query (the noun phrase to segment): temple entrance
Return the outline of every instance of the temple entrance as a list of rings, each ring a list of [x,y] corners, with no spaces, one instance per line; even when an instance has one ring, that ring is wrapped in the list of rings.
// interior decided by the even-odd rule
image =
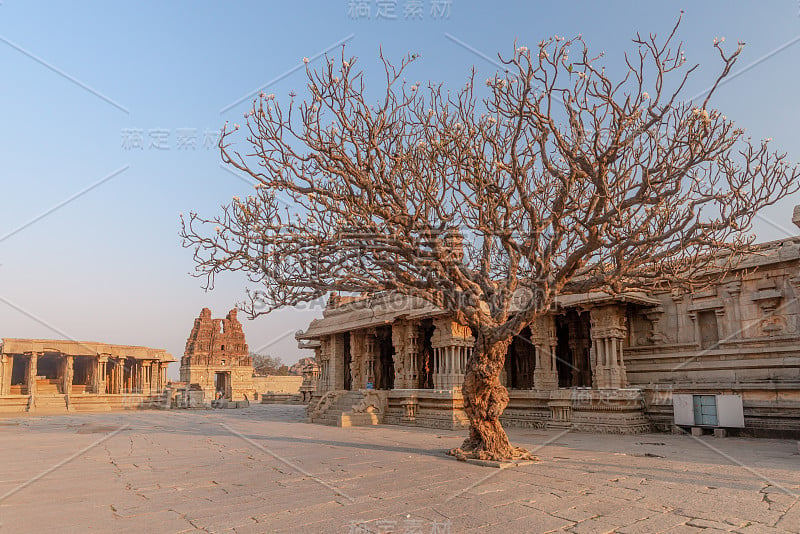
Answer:
[[[96,368],[96,359],[88,356],[76,356],[73,360],[72,393],[81,393],[89,391],[93,383],[93,379]]]
[[[425,319],[419,324],[420,332],[418,358],[419,380],[418,388],[422,389],[433,389],[433,350],[431,341],[435,328],[432,319]]]
[[[591,337],[591,325],[588,311],[579,313],[575,310],[569,310],[566,314],[556,317],[557,346],[556,351],[556,363],[559,387],[591,387],[591,366],[590,359]]]
[[[27,387],[27,372],[30,361],[30,356],[22,356],[18,355],[13,357],[11,384],[11,394],[28,394]]]
[[[352,390],[352,384],[351,365],[352,361],[350,332],[345,332],[343,335],[343,340],[344,348],[343,346],[344,364],[344,390]]]
[[[381,327],[376,329],[377,355],[375,362],[375,380],[374,389],[393,389],[394,385],[394,357],[395,350],[392,344],[392,333],[391,326]]]
[[[59,354],[50,353],[39,356],[37,360],[36,377],[36,394],[65,394],[62,381],[64,366],[64,357]]]
[[[531,332],[530,327],[525,327],[512,341],[508,349],[505,362],[505,367],[507,379],[507,387],[515,389],[533,389],[534,385],[535,353],[535,348],[531,341]]]
[[[214,392],[215,390],[214,401],[222,398],[226,399],[230,399],[230,372],[216,372],[214,380]]]
[[[56,380],[60,378],[63,361],[61,356],[56,354],[46,354],[38,357],[37,362],[36,376],[41,379]]]

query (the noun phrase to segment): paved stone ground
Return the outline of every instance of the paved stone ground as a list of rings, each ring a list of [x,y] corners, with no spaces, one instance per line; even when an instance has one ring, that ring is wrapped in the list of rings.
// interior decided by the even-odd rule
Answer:
[[[511,429],[512,441],[535,451],[542,461],[534,465],[501,470],[460,463],[441,453],[461,442],[464,433],[388,426],[343,429],[303,423],[302,406],[259,405],[243,410],[136,412],[0,419],[0,532],[392,532],[421,533],[566,531],[576,533],[800,532],[800,454],[797,441],[663,435],[615,436]]]

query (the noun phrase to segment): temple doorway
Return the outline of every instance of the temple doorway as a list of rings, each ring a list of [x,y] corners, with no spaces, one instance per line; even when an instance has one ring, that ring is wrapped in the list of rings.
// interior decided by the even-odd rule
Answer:
[[[11,383],[11,394],[28,394],[27,381],[27,374],[30,361],[30,356],[24,355],[17,355],[13,357]]]
[[[215,395],[214,399],[217,400],[221,398],[228,399],[230,398],[230,372],[215,372],[214,387]]]
[[[75,356],[73,362],[72,390],[71,393],[80,393],[89,392],[93,382],[94,375],[96,368],[96,359],[88,356]]]
[[[394,385],[394,357],[395,350],[392,344],[392,333],[391,326],[387,326],[376,329],[377,345],[377,357],[375,363],[375,380],[374,389],[393,389]]]
[[[531,331],[530,327],[526,327],[513,339],[508,349],[505,362],[505,367],[508,387],[515,389],[533,389],[534,385],[533,377],[535,366],[535,348],[531,341]]]
[[[419,383],[418,387],[421,389],[433,389],[433,350],[431,341],[435,328],[432,319],[426,319],[420,322],[420,338],[418,355]]]
[[[56,353],[50,353],[39,356],[37,360],[36,377],[36,390],[37,394],[63,394],[65,393],[62,381],[64,366],[64,357]]]
[[[591,368],[590,359],[591,337],[591,325],[588,311],[580,313],[570,309],[567,313],[556,318],[557,345],[556,350],[556,364],[559,387],[591,387]]]
[[[351,367],[352,361],[350,332],[344,332],[343,337],[344,373],[344,390],[352,390],[352,382]]]

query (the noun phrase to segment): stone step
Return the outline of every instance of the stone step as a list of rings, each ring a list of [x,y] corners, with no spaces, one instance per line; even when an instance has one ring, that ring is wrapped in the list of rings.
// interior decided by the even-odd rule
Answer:
[[[37,393],[35,400],[35,406],[37,411],[67,411],[67,406],[64,395],[41,395]]]

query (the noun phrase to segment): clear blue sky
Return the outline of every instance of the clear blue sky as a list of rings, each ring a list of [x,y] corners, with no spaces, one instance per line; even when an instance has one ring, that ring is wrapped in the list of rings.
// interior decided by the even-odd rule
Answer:
[[[2,0],[0,4],[0,185],[0,337],[72,338],[162,347],[180,357],[193,320],[205,306],[221,317],[244,296],[244,281],[236,276],[221,277],[216,290],[207,294],[189,273],[193,268],[190,252],[180,247],[178,213],[193,210],[210,216],[233,196],[247,194],[252,188],[220,167],[217,149],[206,149],[206,132],[218,130],[226,120],[240,121],[250,99],[221,112],[242,97],[276,79],[267,90],[283,100],[292,88],[303,94],[304,70],[284,74],[342,39],[377,86],[381,81],[377,57],[379,46],[390,59],[411,52],[422,55],[409,73],[415,81],[438,80],[453,88],[461,87],[473,64],[482,78],[498,70],[488,59],[511,52],[514,42],[531,46],[547,36],[582,34],[594,51],[605,51],[608,67],[617,67],[635,32],[667,32],[683,7],[686,13],[679,37],[685,42],[687,60],[701,63],[704,71],[691,82],[689,94],[705,89],[719,65],[712,47],[713,37],[724,36],[732,47],[738,39],[748,44],[735,71],[752,66],[721,89],[714,104],[756,138],[774,137],[776,146],[800,160],[800,102],[797,95],[800,78],[800,7],[797,0],[762,2],[566,2],[369,1],[283,2],[46,2]],[[301,356],[291,333],[304,327],[320,310],[287,310],[244,324],[250,346],[294,362]],[[765,212],[756,229],[762,242],[798,233],[789,221],[797,196]],[[56,210],[19,229],[58,205]],[[134,148],[140,133],[143,148]]]

